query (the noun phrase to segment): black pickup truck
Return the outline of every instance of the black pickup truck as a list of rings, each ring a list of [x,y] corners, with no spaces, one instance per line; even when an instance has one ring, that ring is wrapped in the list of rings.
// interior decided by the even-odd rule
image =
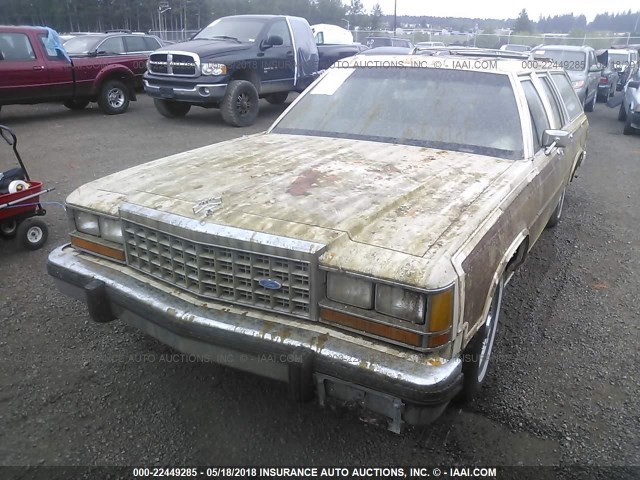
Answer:
[[[302,92],[321,74],[319,64],[325,66],[338,60],[359,53],[359,45],[343,46],[337,51],[334,45],[316,46],[311,28],[306,20],[298,17],[266,15],[240,15],[220,18],[203,29],[189,41],[168,46],[158,50],[150,55],[144,80],[145,91],[153,98],[158,112],[167,117],[183,117],[193,105],[208,108],[220,108],[224,121],[235,126],[249,126],[255,122],[259,109],[259,99],[264,98],[271,104],[281,104],[286,101],[290,92]]]

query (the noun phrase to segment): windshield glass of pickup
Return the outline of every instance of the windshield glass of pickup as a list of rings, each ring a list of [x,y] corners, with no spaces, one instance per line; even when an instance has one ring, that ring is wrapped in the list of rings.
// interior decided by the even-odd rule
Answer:
[[[279,133],[344,138],[411,145],[487,155],[508,159],[523,159],[523,139],[515,96],[507,75],[471,71],[428,68],[361,68],[334,68],[278,122],[272,132]]]
[[[548,50],[538,50],[534,53],[534,57],[538,60],[543,61],[548,59],[554,68],[562,68],[566,70],[577,71],[583,71],[586,67],[586,54],[580,51],[560,50]]]
[[[64,43],[64,47],[68,54],[73,55],[77,55],[86,54],[94,50],[99,42],[105,38],[101,36],[81,35],[70,39]]]
[[[217,20],[198,33],[194,39],[229,39],[236,40],[240,42],[255,42],[260,32],[265,25],[265,21],[260,19],[228,17]]]

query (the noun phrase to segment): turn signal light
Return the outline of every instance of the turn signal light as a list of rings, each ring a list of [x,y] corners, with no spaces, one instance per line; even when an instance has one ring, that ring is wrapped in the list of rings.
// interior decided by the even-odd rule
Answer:
[[[120,262],[125,262],[125,255],[123,250],[88,240],[79,236],[71,235],[71,244],[78,249],[88,251],[102,256],[111,258]]]

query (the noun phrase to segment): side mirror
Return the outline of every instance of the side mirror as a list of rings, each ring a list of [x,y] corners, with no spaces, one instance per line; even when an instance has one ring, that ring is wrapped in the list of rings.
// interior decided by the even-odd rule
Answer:
[[[262,45],[263,49],[271,48],[271,47],[275,46],[279,46],[283,45],[284,41],[282,37],[277,35],[273,35],[271,36],[270,36],[264,41]]]
[[[574,136],[569,132],[562,130],[548,129],[543,132],[542,142],[542,146],[545,147],[545,154],[548,156],[553,148],[565,148],[569,146]]]
[[[634,89],[639,89],[640,87],[640,81],[632,81],[628,83],[627,88]]]
[[[594,64],[589,68],[589,72],[599,72],[603,70],[603,65],[599,64]]]

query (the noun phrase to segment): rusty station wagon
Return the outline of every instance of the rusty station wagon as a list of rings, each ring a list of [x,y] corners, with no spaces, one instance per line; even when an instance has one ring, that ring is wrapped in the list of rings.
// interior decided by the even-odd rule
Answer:
[[[358,57],[329,70],[291,105],[267,132],[192,150],[120,172],[82,186],[66,199],[72,228],[70,243],[51,252],[47,269],[64,292],[87,303],[91,317],[100,323],[119,318],[180,351],[287,383],[293,399],[357,404],[398,433],[404,424],[425,424],[437,418],[454,397],[472,398],[485,381],[498,324],[504,287],[546,227],[555,225],[561,217],[567,185],[585,156],[588,121],[564,70],[532,70],[520,60],[498,59],[489,63],[457,57]]]

